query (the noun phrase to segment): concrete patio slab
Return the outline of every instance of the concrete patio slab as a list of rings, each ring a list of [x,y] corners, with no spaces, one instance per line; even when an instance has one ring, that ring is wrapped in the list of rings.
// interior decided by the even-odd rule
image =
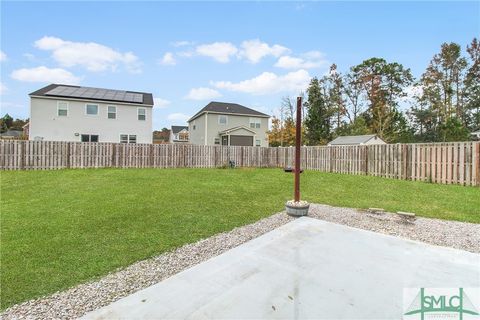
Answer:
[[[435,287],[439,288],[480,287],[480,255],[459,250],[431,245],[344,226],[315,219],[303,217],[161,282],[86,315],[84,319],[289,319],[400,319],[404,311],[403,292],[405,288]]]

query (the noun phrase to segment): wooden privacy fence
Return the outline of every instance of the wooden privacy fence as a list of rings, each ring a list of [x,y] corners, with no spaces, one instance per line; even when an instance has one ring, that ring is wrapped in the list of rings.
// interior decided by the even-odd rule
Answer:
[[[234,161],[237,166],[246,167],[280,167],[293,166],[294,156],[294,147],[239,147],[217,146],[135,144],[101,143],[54,142],[46,141],[0,141],[0,169],[5,170],[34,169],[89,168],[111,167],[122,168],[210,168],[228,165],[229,161]],[[302,168],[329,172],[378,176],[398,179],[426,181],[447,184],[480,185],[480,142],[454,142],[452,143],[405,144],[372,145],[368,146],[302,147]]]

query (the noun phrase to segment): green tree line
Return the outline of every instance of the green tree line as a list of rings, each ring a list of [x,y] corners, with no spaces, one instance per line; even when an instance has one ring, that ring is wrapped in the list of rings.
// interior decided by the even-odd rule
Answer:
[[[389,62],[382,58],[370,58],[342,73],[338,71],[336,64],[332,64],[328,73],[321,77],[314,77],[307,88],[304,106],[304,142],[309,145],[324,145],[338,136],[351,135],[376,134],[389,143],[406,142],[430,142],[461,141],[470,140],[470,132],[480,129],[480,43],[475,37],[466,47],[466,54],[462,54],[461,45],[454,43],[445,43],[441,45],[440,52],[435,54],[419,79],[414,78],[410,69],[397,62]],[[282,138],[290,133],[281,131],[293,120],[293,114],[287,113],[280,118],[275,118],[270,141],[272,145],[288,145],[290,140]],[[282,111],[285,104],[283,98]]]

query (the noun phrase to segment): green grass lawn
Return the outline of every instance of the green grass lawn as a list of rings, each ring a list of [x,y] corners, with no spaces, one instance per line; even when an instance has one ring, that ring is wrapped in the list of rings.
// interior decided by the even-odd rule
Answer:
[[[217,233],[250,223],[283,209],[284,202],[292,198],[293,175],[278,169],[237,169],[233,170],[207,169],[89,169],[85,170],[29,171],[1,172],[1,308],[75,285],[105,274],[115,269]],[[381,207],[391,211],[400,210],[414,212],[422,216],[480,223],[480,188],[429,184],[370,177],[310,172],[302,173],[302,190],[304,199],[312,202],[358,208]]]

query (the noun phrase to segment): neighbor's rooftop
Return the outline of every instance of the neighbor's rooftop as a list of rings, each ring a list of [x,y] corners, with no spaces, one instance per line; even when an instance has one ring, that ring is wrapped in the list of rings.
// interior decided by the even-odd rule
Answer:
[[[233,103],[220,102],[212,101],[203,108],[191,118],[187,121],[189,122],[193,120],[198,117],[204,113],[217,113],[224,114],[245,115],[250,115],[258,117],[271,117],[268,115],[260,112],[249,108],[239,104]]]
[[[354,145],[363,144],[374,138],[378,138],[377,135],[373,134],[371,135],[367,135],[347,136],[340,136],[328,143],[328,145]]]
[[[171,130],[173,134],[179,133],[179,132],[183,130],[187,130],[188,132],[188,126],[171,126]]]
[[[153,95],[150,93],[130,91],[119,90],[89,87],[76,86],[59,84],[51,84],[29,94],[32,97],[44,97],[48,98],[53,97],[60,97],[64,98],[88,100],[112,102],[150,106],[154,106]]]

